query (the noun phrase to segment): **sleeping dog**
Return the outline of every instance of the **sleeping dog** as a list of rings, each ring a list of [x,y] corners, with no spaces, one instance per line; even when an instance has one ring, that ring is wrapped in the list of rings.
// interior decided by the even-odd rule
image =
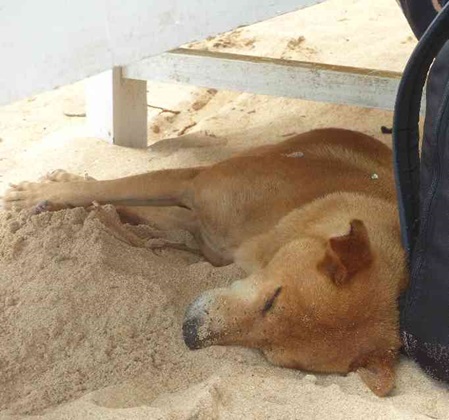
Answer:
[[[260,349],[271,362],[277,365],[317,372],[342,373],[356,371],[375,394],[383,397],[394,387],[396,358],[400,347],[397,298],[406,285],[405,257],[401,247],[390,150],[377,140],[361,133],[339,129],[320,129],[301,134],[276,145],[259,147],[211,166],[159,171],[114,180],[96,181],[57,171],[49,174],[43,182],[12,185],[3,198],[5,209],[36,208],[50,210],[89,205],[93,202],[114,204],[125,220],[187,230],[195,236],[205,257],[214,265],[225,265],[234,261],[245,269],[249,276],[234,283],[230,287],[205,291],[187,309],[183,325],[184,341],[191,350],[214,345],[237,345]]]

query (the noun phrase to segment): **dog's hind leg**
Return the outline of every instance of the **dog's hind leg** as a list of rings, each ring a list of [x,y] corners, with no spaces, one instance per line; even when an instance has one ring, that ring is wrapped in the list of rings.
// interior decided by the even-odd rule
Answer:
[[[170,207],[163,207],[125,206],[117,206],[116,209],[122,222],[134,225],[143,224],[147,224],[161,230],[186,230],[195,235],[197,231],[197,223],[194,214],[191,210],[184,208],[172,206]]]
[[[88,182],[81,180],[54,182],[47,181],[34,183],[26,182],[11,186],[6,192],[3,199],[5,210],[31,208],[42,203],[47,203],[48,209],[53,210],[70,207],[87,206],[94,202],[127,206],[178,206],[190,208],[192,195],[191,182],[204,168],[188,168],[186,169],[179,169],[156,171],[145,174],[132,176],[113,180],[99,181],[92,180]]]

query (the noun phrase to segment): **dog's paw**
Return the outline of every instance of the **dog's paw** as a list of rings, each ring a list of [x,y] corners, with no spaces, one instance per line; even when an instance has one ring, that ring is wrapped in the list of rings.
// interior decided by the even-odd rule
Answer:
[[[3,209],[19,211],[25,209],[30,209],[35,214],[41,213],[47,211],[53,211],[85,204],[79,198],[80,186],[86,181],[94,181],[94,178],[87,176],[80,176],[69,173],[63,170],[56,170],[46,174],[37,182],[22,182],[18,184],[10,184],[10,188],[6,191],[3,197]]]
[[[6,191],[3,197],[3,209],[8,210],[19,211],[25,209],[31,209],[36,208],[36,213],[49,210],[55,210],[62,206],[55,206],[52,202],[56,192],[52,184],[40,182],[41,183],[24,182],[17,184],[10,184],[10,187]]]
[[[31,214],[34,215],[40,214],[45,212],[54,210],[50,202],[46,201],[43,201],[34,206],[31,210]]]

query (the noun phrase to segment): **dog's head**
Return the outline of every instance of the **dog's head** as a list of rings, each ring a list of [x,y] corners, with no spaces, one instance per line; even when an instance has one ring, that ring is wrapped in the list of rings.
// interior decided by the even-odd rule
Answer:
[[[274,364],[318,372],[346,372],[357,371],[368,386],[379,396],[386,395],[394,385],[394,364],[400,344],[398,336],[398,315],[396,301],[398,294],[398,280],[393,278],[398,275],[398,270],[391,270],[390,246],[383,249],[373,246],[364,223],[359,220],[348,220],[344,234],[327,238],[320,234],[304,234],[280,247],[264,266],[245,279],[234,283],[230,287],[208,291],[197,298],[187,310],[183,326],[184,341],[190,349],[198,349],[214,345],[237,345],[261,349],[268,359]]]

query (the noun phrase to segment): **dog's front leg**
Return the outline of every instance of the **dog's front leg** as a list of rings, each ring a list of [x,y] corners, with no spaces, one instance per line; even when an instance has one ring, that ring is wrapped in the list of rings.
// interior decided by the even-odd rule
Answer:
[[[93,201],[102,204],[106,203],[128,206],[166,206],[170,205],[190,207],[191,189],[191,182],[203,168],[187,168],[189,169],[166,170],[152,172],[113,180],[97,181],[39,182],[24,182],[10,187],[5,193],[3,200],[5,210],[19,210],[36,206],[46,202],[47,209],[54,210],[68,207],[89,206]]]

